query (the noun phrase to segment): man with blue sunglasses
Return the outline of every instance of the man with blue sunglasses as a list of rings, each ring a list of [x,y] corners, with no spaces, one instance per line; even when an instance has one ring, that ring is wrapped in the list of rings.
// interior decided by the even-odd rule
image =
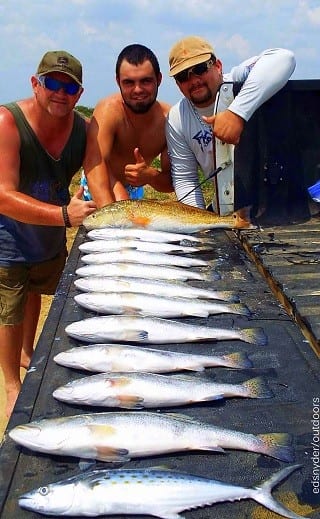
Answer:
[[[0,341],[0,366],[3,372],[7,398],[6,415],[10,416],[21,387],[20,367],[28,368],[33,351],[33,344],[41,306],[41,294],[54,294],[66,261],[66,227],[79,226],[85,217],[95,210],[95,203],[82,200],[83,189],[70,199],[69,188],[72,177],[81,167],[85,151],[87,123],[74,109],[83,91],[82,80],[82,66],[78,59],[64,51],[49,51],[41,59],[36,74],[31,77],[32,97],[0,106]]]
[[[225,145],[221,155],[225,155],[222,167],[227,167],[233,160],[233,150],[240,156],[241,139],[247,132],[247,123],[259,107],[285,85],[295,68],[295,58],[290,50],[278,48],[268,49],[232,68],[230,73],[224,73],[222,63],[217,57],[212,45],[201,36],[188,36],[178,41],[171,49],[169,57],[170,75],[175,81],[183,97],[169,112],[166,128],[166,135],[171,166],[172,179],[177,198],[187,204],[205,209],[205,202],[198,175],[198,167],[204,172],[204,177],[208,179],[217,173],[217,146]],[[239,175],[235,176],[234,207],[239,217],[250,220],[251,196],[255,188],[253,175],[250,171],[251,158],[247,150],[241,154],[246,156],[243,167]],[[225,184],[226,200],[229,192],[233,191],[233,179]],[[219,202],[215,198],[210,206],[219,212]],[[252,131],[249,140],[253,141],[256,136]],[[232,148],[240,143],[239,150]]]

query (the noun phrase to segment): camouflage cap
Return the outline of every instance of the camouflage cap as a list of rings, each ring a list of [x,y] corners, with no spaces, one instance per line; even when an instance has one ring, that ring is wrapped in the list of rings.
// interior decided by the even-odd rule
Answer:
[[[50,51],[45,53],[41,60],[37,70],[37,75],[42,75],[53,72],[61,72],[67,75],[77,82],[82,87],[82,66],[79,60],[72,55],[65,51]]]

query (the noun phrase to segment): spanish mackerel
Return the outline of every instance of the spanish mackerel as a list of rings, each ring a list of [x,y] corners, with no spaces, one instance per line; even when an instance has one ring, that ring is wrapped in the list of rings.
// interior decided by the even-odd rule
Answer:
[[[251,488],[241,486],[191,474],[156,468],[98,470],[82,473],[72,477],[29,491],[19,497],[19,504],[22,508],[47,515],[76,516],[122,515],[147,515],[158,517],[162,519],[183,519],[179,512],[226,501],[237,501],[245,499],[251,499],[278,514],[289,519],[307,519],[286,508],[271,495],[272,488],[289,476],[295,470],[301,465],[293,465],[278,471],[266,481]]]
[[[144,200],[123,200],[111,203],[95,211],[83,220],[84,227],[88,230],[107,227],[132,228],[141,228],[169,232],[184,233],[188,234],[211,229],[248,229],[254,227],[243,219],[241,219],[237,212],[230,216],[221,216],[203,209],[198,208],[175,201],[167,201],[143,199]]]
[[[132,458],[176,452],[199,450],[223,453],[225,449],[243,450],[266,455],[287,462],[292,462],[294,458],[291,436],[285,433],[253,434],[217,427],[208,423],[202,422],[183,414],[175,414],[144,411],[127,411],[81,414],[64,417],[42,419],[19,425],[9,431],[10,438],[19,444],[36,451],[64,456],[71,456],[110,462],[127,462]]]
[[[120,344],[91,344],[87,345],[74,347],[59,353],[54,357],[54,361],[59,364],[68,367],[96,372],[115,372],[119,371],[164,373],[184,370],[203,371],[207,367],[216,367],[220,366],[236,369],[244,369],[252,367],[252,363],[246,354],[238,352],[219,356],[211,355],[199,355],[187,353],[164,350],[160,350],[144,347]]]
[[[93,276],[91,277],[80,277],[74,281],[75,286],[80,290],[87,292],[130,292],[152,294],[156,294],[160,296],[172,297],[195,298],[214,300],[220,300],[234,303],[239,302],[239,296],[231,291],[216,291],[212,289],[198,288],[179,281],[169,280],[150,279],[122,277]]]
[[[167,319],[147,317],[121,315],[117,316],[110,316],[101,316],[88,318],[78,321],[73,322],[66,326],[65,331],[70,336],[81,341],[97,343],[106,341],[115,342],[128,342],[150,344],[165,344],[212,340],[216,341],[221,340],[239,340],[264,347],[267,343],[267,338],[262,328],[235,329],[233,328],[227,329],[202,326],[189,324]]]

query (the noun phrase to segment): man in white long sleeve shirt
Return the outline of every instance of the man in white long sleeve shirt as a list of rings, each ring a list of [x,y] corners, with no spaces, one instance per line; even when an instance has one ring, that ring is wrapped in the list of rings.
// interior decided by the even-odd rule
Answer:
[[[183,199],[184,203],[205,209],[205,203],[201,187],[199,185],[198,170],[199,166],[207,179],[215,169],[214,154],[214,143],[215,137],[226,143],[238,145],[246,123],[260,106],[282,88],[287,82],[295,69],[295,59],[293,53],[289,50],[278,48],[266,50],[259,55],[248,59],[232,69],[230,73],[224,74],[222,70],[222,63],[215,55],[213,47],[205,40],[197,36],[189,36],[179,41],[172,47],[169,57],[170,70],[169,75],[173,76],[184,97],[169,111],[166,127],[166,135],[170,159],[173,184],[178,200]],[[225,82],[241,85],[239,93],[229,99],[226,110],[213,115],[216,96],[221,86]],[[235,207],[244,218],[249,217],[246,207],[251,205],[247,193],[235,202]]]

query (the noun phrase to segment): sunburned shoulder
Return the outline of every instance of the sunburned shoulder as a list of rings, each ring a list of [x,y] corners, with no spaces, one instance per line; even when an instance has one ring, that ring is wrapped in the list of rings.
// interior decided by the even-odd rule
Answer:
[[[164,115],[167,115],[169,112],[172,106],[171,105],[167,103],[162,101],[158,101],[158,102],[161,107],[163,111]]]
[[[105,122],[111,118],[114,120],[121,120],[123,117],[123,102],[122,98],[120,94],[114,94],[100,100],[97,104],[94,109],[93,116],[99,123]]]
[[[0,106],[0,123],[2,127],[5,125],[9,128],[10,126],[15,127],[15,120],[13,115],[4,105]],[[23,111],[24,113],[29,103],[29,99],[25,99],[27,100],[15,101],[15,102]]]
[[[114,93],[99,100],[94,110],[94,114],[96,112],[100,112],[105,110],[114,109],[119,109],[122,107],[123,101],[121,95],[118,93]]]

